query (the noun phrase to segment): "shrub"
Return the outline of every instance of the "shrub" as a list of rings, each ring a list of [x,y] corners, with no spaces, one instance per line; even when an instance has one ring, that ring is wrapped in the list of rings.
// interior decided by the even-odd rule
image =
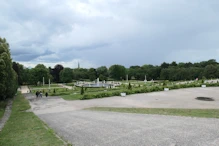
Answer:
[[[122,92],[116,91],[111,93],[113,94],[111,95],[116,96],[120,96],[120,93]]]
[[[81,90],[81,95],[85,94],[84,93],[84,87],[82,85]]]
[[[132,88],[131,84],[130,83],[129,81],[128,89],[131,90]]]
[[[81,100],[92,99],[94,98],[94,95],[92,94],[84,94],[82,98],[81,99]]]

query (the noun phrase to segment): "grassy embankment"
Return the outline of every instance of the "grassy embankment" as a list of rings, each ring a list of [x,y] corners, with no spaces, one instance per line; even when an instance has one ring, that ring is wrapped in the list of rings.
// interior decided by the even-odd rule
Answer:
[[[46,124],[41,121],[34,113],[30,112],[26,112],[30,107],[30,106],[27,100],[19,93],[15,98],[13,102],[12,110],[11,115],[9,119],[0,133],[0,145],[5,146],[28,146],[33,145],[38,146],[38,145],[42,146],[46,146],[50,145],[53,146],[57,146],[64,145],[64,142],[60,139],[56,137],[54,132],[52,129],[48,128]]]
[[[219,109],[173,109],[155,108],[122,108],[104,107],[92,107],[94,108],[89,108],[85,110],[103,111],[116,112],[129,113],[146,114],[152,114],[165,115],[182,116],[196,117],[213,118],[219,118]]]

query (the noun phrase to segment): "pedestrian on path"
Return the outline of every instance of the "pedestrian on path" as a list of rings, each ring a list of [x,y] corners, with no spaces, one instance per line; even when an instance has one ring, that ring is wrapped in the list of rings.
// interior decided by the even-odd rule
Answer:
[[[46,98],[48,95],[47,91],[45,94]]]
[[[41,98],[42,98],[42,94],[43,94],[40,90],[40,94],[39,92]]]
[[[36,98],[38,98],[39,94],[38,90],[36,93]]]

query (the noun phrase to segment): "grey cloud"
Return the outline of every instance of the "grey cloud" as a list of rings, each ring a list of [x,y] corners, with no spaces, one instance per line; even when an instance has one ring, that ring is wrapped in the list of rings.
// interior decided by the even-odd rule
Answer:
[[[204,1],[196,0],[191,1],[187,0],[155,0],[151,1],[147,0],[138,0],[134,1],[130,0],[102,1],[102,2],[86,0],[76,1],[67,0],[61,1],[40,0],[36,1],[13,0],[9,1],[3,0],[0,7],[0,17],[3,21],[0,25],[0,30],[2,37],[6,37],[10,43],[12,55],[15,61],[30,61],[34,62],[40,60],[46,62],[70,62],[74,59],[88,60],[99,66],[102,65],[123,64],[127,66],[139,64],[139,65],[148,64],[158,64],[167,61],[199,61],[217,57],[219,36],[219,17],[218,19],[219,11],[218,7],[219,3],[217,0]],[[198,58],[190,54],[198,54]],[[211,49],[211,53],[206,51]]]

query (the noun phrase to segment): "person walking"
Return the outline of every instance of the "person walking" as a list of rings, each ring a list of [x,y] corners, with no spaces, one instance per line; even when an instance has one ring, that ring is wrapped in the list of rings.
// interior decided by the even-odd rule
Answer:
[[[36,98],[38,98],[39,94],[38,90],[37,92],[36,90]]]
[[[40,90],[40,94],[39,92],[41,99],[42,97],[42,92]]]
[[[45,94],[46,98],[48,95],[47,91]]]

